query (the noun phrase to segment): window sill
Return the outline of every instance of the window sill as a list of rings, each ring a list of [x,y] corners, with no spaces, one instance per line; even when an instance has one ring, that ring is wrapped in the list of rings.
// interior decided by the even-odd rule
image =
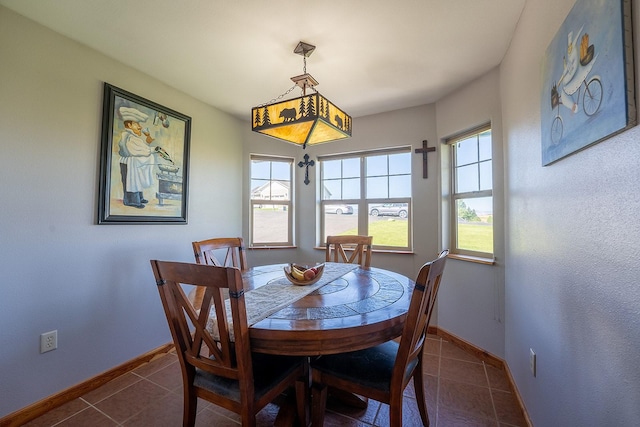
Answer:
[[[413,251],[403,250],[390,250],[374,249],[373,248],[372,253],[385,253],[396,254],[413,255],[414,253]],[[314,247],[315,250],[319,250],[324,251],[326,250],[324,246],[320,247]]]
[[[252,246],[247,248],[247,250],[268,250],[287,249],[295,249],[298,247],[296,246]]]
[[[467,255],[455,254],[450,253],[447,258],[476,263],[487,265],[495,265],[495,258],[487,258]]]

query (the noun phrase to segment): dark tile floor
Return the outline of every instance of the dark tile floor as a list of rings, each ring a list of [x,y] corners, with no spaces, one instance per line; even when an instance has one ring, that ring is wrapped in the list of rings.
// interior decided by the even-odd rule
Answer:
[[[425,350],[425,377],[427,401],[431,427],[494,427],[527,426],[515,396],[511,391],[505,372],[484,363],[473,355],[436,336],[429,336]],[[93,426],[180,426],[182,415],[181,377],[179,365],[174,352],[159,357],[83,396],[51,411],[27,424],[29,426]],[[367,409],[361,410],[346,407],[329,400],[324,426],[347,426],[352,427],[388,426],[388,405],[370,400]],[[239,417],[235,414],[204,401],[199,401],[196,426],[211,426],[222,427],[239,425]],[[421,425],[412,383],[405,390],[403,417],[403,425],[411,427]],[[272,426],[279,408],[276,403],[269,405],[258,414],[257,421],[259,426]]]

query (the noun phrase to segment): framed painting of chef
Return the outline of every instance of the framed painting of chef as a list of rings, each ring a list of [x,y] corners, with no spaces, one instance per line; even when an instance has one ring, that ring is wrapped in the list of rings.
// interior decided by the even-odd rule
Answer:
[[[633,46],[631,26],[631,0],[577,0],[548,47],[542,61],[541,115],[542,165],[547,166],[571,154],[602,141],[635,125],[636,117]]]
[[[188,200],[188,167],[191,118],[182,114],[109,84],[105,82],[104,89],[102,134],[100,164],[98,224],[186,224]]]

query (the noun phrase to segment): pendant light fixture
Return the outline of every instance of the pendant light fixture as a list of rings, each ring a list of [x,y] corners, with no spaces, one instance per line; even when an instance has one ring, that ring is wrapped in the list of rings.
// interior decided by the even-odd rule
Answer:
[[[311,75],[306,72],[306,59],[315,50],[315,46],[301,41],[293,52],[304,57],[303,74],[290,78],[296,84],[283,94],[267,103],[252,108],[252,130],[259,133],[302,146],[304,150],[309,145],[313,145],[347,138],[351,136],[352,118],[314,89],[319,84]],[[284,101],[278,101],[292,91],[297,86],[302,89],[302,96]],[[307,89],[314,93],[307,94]]]

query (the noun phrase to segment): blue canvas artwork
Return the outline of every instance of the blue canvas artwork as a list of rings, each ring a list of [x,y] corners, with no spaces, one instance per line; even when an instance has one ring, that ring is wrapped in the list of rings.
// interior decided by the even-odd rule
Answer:
[[[542,164],[545,166],[635,125],[635,98],[633,77],[633,56],[631,32],[630,0],[578,0],[570,12],[547,49],[542,66],[541,122],[542,140]]]

